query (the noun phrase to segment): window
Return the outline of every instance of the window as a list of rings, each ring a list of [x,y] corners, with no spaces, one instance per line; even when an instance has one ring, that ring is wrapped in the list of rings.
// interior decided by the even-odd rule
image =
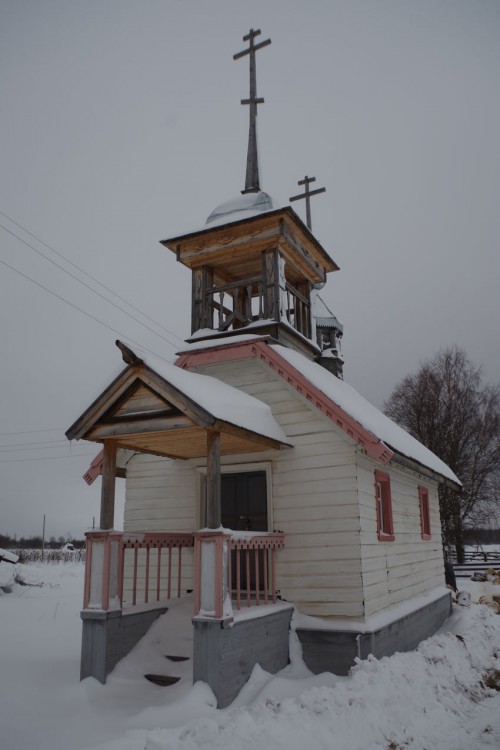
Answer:
[[[419,496],[420,515],[421,527],[421,538],[424,540],[431,540],[430,510],[429,507],[429,494],[427,489],[421,486],[418,488]]]
[[[388,474],[375,470],[376,503],[377,517],[377,532],[379,541],[395,541],[392,514],[392,506],[390,484],[390,478]]]

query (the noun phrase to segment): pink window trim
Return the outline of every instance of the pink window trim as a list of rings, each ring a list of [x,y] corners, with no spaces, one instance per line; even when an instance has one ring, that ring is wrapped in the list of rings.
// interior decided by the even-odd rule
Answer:
[[[243,342],[234,346],[226,345],[221,347],[190,353],[181,354],[175,365],[183,369],[189,369],[200,365],[231,361],[248,358],[255,358],[264,363],[274,372],[330,419],[341,429],[365,449],[368,455],[385,465],[392,459],[393,453],[378,437],[366,429],[318,389],[303,375],[285,360],[270,346],[263,341]]]
[[[377,521],[377,536],[379,541],[384,542],[390,542],[395,541],[392,508],[392,501],[390,483],[390,477],[387,473],[375,470],[375,493]],[[380,482],[382,493],[382,503],[384,507],[383,512],[388,528],[388,532],[384,532],[381,527],[381,521],[378,498],[378,486]]]
[[[421,530],[421,539],[427,541],[432,538],[430,518],[429,495],[427,488],[420,486],[418,487]]]

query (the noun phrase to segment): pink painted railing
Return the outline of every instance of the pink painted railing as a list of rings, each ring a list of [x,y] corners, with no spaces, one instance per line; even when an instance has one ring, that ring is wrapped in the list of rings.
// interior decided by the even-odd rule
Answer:
[[[242,606],[250,607],[277,601],[276,582],[276,552],[284,547],[285,536],[282,532],[265,533],[234,532],[225,530],[195,532],[195,615],[222,618],[227,616],[227,598],[239,611]]]
[[[124,534],[112,531],[95,531],[87,533],[87,549],[83,608],[106,610],[123,608],[124,602],[124,591],[125,571],[131,568],[131,600],[125,603],[133,606],[167,600],[174,596],[180,597],[182,590],[182,549],[195,546],[193,534],[187,533],[149,533]]]
[[[123,585],[127,558],[132,558],[132,607],[138,603],[138,589],[142,592],[141,603],[147,604],[151,602],[169,599],[173,596],[180,597],[182,590],[182,552],[184,548],[192,548],[194,544],[193,533],[144,533],[142,534],[124,534],[121,545],[122,553],[120,583],[119,591],[122,603],[124,598]],[[143,576],[139,575],[139,550],[145,550],[144,571]]]
[[[276,551],[284,548],[285,535],[280,532],[240,536],[241,532],[234,532],[230,542],[231,558],[231,563],[228,567],[228,587],[236,603],[236,608],[240,610],[243,596],[244,603],[248,608],[254,604],[258,607],[261,603],[268,604],[270,599],[275,604],[277,598],[276,593]]]

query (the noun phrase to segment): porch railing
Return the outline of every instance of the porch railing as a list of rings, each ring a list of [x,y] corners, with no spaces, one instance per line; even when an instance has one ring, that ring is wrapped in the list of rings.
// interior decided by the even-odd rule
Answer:
[[[117,610],[127,606],[147,605],[167,601],[172,598],[181,596],[188,582],[194,589],[195,615],[220,619],[232,616],[233,607],[238,609],[277,602],[276,573],[276,553],[284,547],[285,535],[280,532],[240,532],[222,529],[187,533],[123,533],[111,531],[95,531],[87,533],[87,547],[83,609]],[[191,569],[185,574],[183,550],[194,547],[194,583]]]
[[[180,597],[183,589],[183,548],[194,547],[194,536],[190,533],[140,533],[130,534],[111,531],[96,531],[87,533],[87,547],[83,609],[119,609],[128,604],[132,606],[167,600],[174,596]],[[125,592],[125,581],[130,581],[130,585]]]
[[[125,573],[128,569],[131,573],[131,605],[135,606],[137,602],[147,604],[153,601],[168,600],[174,596],[180,598],[182,591],[183,549],[194,547],[194,538],[192,533],[145,533],[143,534],[125,534],[122,539],[121,547],[122,551],[120,586],[119,593],[122,603],[128,599],[124,594],[124,585]]]
[[[243,534],[234,531],[230,541],[231,563],[228,567],[228,588],[232,598],[236,604],[236,608],[240,611],[243,599],[246,607],[263,603],[268,604],[270,599],[273,603],[277,601],[276,584],[276,551],[284,547],[284,533]]]
[[[250,607],[277,601],[276,576],[276,552],[284,547],[285,535],[280,532],[232,532],[227,530],[195,532],[195,616],[222,618],[230,616],[233,606],[239,611],[242,606]]]

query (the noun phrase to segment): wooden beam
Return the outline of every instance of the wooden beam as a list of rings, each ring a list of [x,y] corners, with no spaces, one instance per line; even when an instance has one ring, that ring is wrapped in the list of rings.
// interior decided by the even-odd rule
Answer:
[[[231,424],[222,420],[216,420],[213,427],[220,431],[224,436],[229,435],[235,436],[244,440],[251,446],[252,444],[256,444],[266,447],[264,448],[280,449],[284,446],[288,447],[292,447],[292,443],[284,442],[278,440],[252,431],[246,428]]]
[[[105,530],[112,529],[114,525],[115,487],[116,468],[117,446],[115,441],[108,440],[103,443],[103,463],[102,474],[101,497],[100,520],[100,529]]]
[[[206,480],[207,502],[207,527],[212,529],[219,528],[221,524],[221,493],[220,450],[220,433],[213,430],[207,430],[207,475]]]
[[[123,437],[129,435],[155,434],[159,432],[164,432],[174,430],[184,429],[198,426],[188,417],[182,416],[178,416],[170,418],[159,418],[152,417],[134,420],[128,420],[120,423],[116,422],[98,424],[86,434],[86,439],[91,440],[100,440],[115,437]]]

